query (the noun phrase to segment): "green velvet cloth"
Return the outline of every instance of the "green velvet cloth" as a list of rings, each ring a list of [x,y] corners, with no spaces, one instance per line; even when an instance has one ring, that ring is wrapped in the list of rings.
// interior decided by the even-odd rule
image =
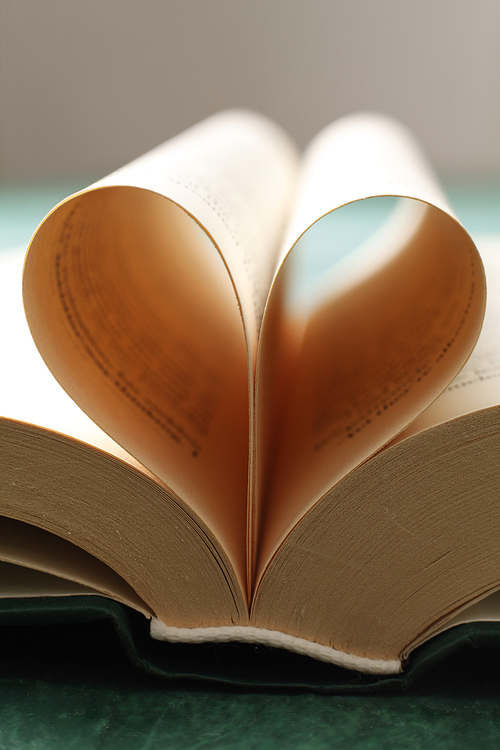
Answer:
[[[148,748],[348,748],[450,748],[495,747],[500,740],[500,627],[493,625],[463,626],[434,640],[415,654],[405,675],[395,678],[368,678],[275,649],[235,644],[190,646],[150,642],[146,619],[117,604],[98,597],[51,600],[4,601],[1,609],[2,655],[0,671],[0,748]]]

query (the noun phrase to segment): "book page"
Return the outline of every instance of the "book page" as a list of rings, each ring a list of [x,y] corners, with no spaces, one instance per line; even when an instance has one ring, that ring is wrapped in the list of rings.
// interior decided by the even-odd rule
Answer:
[[[1,519],[0,560],[17,564],[7,566],[8,576],[2,583],[0,595],[70,595],[78,591],[69,581],[77,581],[89,591],[98,591],[130,604],[141,611],[160,615],[170,622],[191,607],[206,611],[190,615],[191,625],[207,615],[231,618],[233,599],[239,600],[239,610],[246,616],[246,604],[237,586],[244,587],[244,571],[233,571],[208,530],[141,465],[108,436],[74,402],[51,375],[36,348],[27,325],[22,304],[21,283],[24,249],[0,253],[0,346],[7,366],[0,368],[0,459],[3,483],[1,510],[9,518]],[[236,562],[244,563],[243,541]],[[229,597],[230,608],[220,606],[220,600]],[[33,576],[26,566],[43,572]]]
[[[500,554],[498,545],[500,465],[498,461],[500,426],[500,410],[498,406],[453,419],[381,450],[334,487],[293,530],[273,558],[256,593],[251,624],[290,632],[350,653],[377,658],[402,658],[423,636],[472,603],[499,589]]]
[[[421,416],[395,439],[333,487],[294,528],[271,561],[256,593],[252,623],[307,635],[313,640],[364,655],[406,658],[414,648],[441,631],[464,622],[498,619],[499,559],[498,538],[500,465],[498,461],[500,426],[500,397],[498,345],[500,284],[499,238],[479,238],[478,243],[486,270],[488,294],[483,328],[470,358],[449,386]],[[334,576],[323,575],[325,570],[336,571]]]
[[[25,251],[23,247],[0,253],[0,348],[9,364],[0,369],[0,418],[10,418],[37,425],[65,434],[94,446],[138,468],[137,462],[85,415],[53,378],[36,349],[25,318],[22,301],[22,273]],[[150,611],[130,587],[113,571],[91,555],[53,535],[31,526],[6,518],[0,518],[0,560],[4,561],[0,597],[54,595],[61,595],[90,592],[110,595],[144,612]]]
[[[25,318],[22,297],[22,277],[25,248],[15,248],[0,253],[0,349],[4,354],[8,366],[0,368],[0,416],[35,424],[70,436],[101,449],[137,467],[138,462],[93,422],[76,404],[57,382],[46,366],[36,348]]]
[[[101,591],[95,590],[88,586],[78,583],[44,572],[13,563],[0,561],[0,573],[2,584],[0,591],[0,599],[32,598],[83,595],[102,595]]]
[[[486,312],[480,337],[467,363],[450,385],[429,408],[404,431],[396,439],[401,440],[428,428],[459,416],[500,404],[500,341],[498,333],[500,329],[500,237],[494,236],[477,237],[477,242],[486,271],[487,285],[487,297]]]
[[[107,433],[185,501],[208,523],[223,544],[240,558],[245,529],[248,443],[248,367],[241,319],[227,272],[208,239],[187,215],[156,194],[125,188],[104,188],[63,204],[55,222],[43,223],[32,244],[24,265],[24,302],[33,337],[50,370],[77,403]]]
[[[56,378],[91,418],[195,510],[219,538],[242,576],[245,567],[244,552],[248,474],[249,414],[257,336],[264,303],[276,261],[278,243],[294,182],[297,154],[280,130],[263,118],[243,113],[228,113],[207,121],[61,204],[48,216],[32,240],[25,267],[24,298],[29,323],[39,350]]]
[[[477,340],[484,312],[485,284],[481,260],[471,239],[452,214],[411,138],[401,127],[384,118],[359,115],[339,122],[317,137],[306,155],[302,186],[287,239],[292,245],[314,220],[353,201],[365,201],[371,197],[399,196],[403,204],[367,248],[332,269],[329,292],[321,288],[307,318],[297,325],[289,373],[284,373],[274,364],[271,342],[275,335],[264,320],[261,346],[258,400],[276,404],[276,411],[258,411],[262,455],[258,517],[259,541],[258,575],[262,575],[273,553],[300,519],[328,490],[403,430],[445,389],[462,366]],[[274,446],[272,465],[264,463],[269,444]],[[335,252],[336,237],[330,239]]]
[[[126,582],[106,565],[76,546],[56,536],[36,527],[3,516],[0,520],[0,557],[1,575],[0,598],[28,596],[39,596],[70,595],[76,593],[98,593],[122,602],[148,616],[153,615],[152,611]],[[39,572],[47,576],[35,575]],[[33,587],[27,591],[28,586]]]
[[[96,183],[93,187],[128,185],[146,189],[167,197],[194,218],[214,242],[227,267],[235,288],[252,351],[256,346],[263,312],[272,279],[277,267],[279,250],[295,191],[300,162],[299,153],[287,134],[264,116],[249,111],[229,110],[209,118]]]
[[[413,650],[438,634],[459,625],[472,623],[487,622],[500,622],[500,590],[493,593],[486,594],[472,605],[467,605],[456,614],[437,626],[432,627],[412,643],[403,655],[406,659]]]

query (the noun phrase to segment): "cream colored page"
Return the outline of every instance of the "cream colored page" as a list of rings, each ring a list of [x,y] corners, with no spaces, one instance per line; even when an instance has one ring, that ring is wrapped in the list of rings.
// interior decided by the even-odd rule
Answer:
[[[295,191],[299,162],[297,149],[283,130],[262,116],[247,111],[232,110],[213,116],[96,183],[94,187],[116,185],[131,185],[154,191],[169,198],[194,217],[214,241],[233,279],[251,345],[255,348],[263,310],[276,264],[278,247]]]
[[[109,567],[88,553],[64,540],[39,528],[8,518],[0,518],[0,561],[9,563],[32,570],[50,574],[54,580],[46,579],[47,587],[41,592],[34,588],[38,595],[56,595],[68,593],[85,593],[85,589],[90,589],[89,593],[99,593],[125,603],[149,616],[153,613],[128,584]],[[5,583],[9,588],[9,596],[25,596],[25,586],[16,591],[13,585],[15,578],[8,578]],[[60,586],[59,580],[76,583],[82,587],[82,591]],[[5,596],[4,579],[0,575],[0,597]],[[27,584],[31,578],[26,573],[21,579]],[[36,575],[32,577],[34,584],[38,579]]]
[[[0,416],[35,424],[70,436],[95,446],[133,465],[139,464],[92,422],[76,405],[53,378],[37,351],[27,325],[22,304],[21,284],[24,250],[20,248],[2,252],[0,256],[0,349],[3,353],[4,366],[0,370]],[[34,568],[86,586],[127,603],[137,609],[147,611],[146,606],[120,577],[105,565],[73,545],[38,529],[9,519],[0,519],[0,560]],[[57,579],[41,579],[43,595],[85,592],[65,584],[56,588],[52,585]],[[25,595],[31,578],[21,572],[22,586],[16,588],[17,575],[8,578],[9,596]],[[40,587],[36,578],[32,595],[40,595]],[[4,595],[2,577],[2,589],[0,596]]]
[[[27,325],[22,304],[22,276],[24,248],[0,252],[0,349],[3,354],[4,366],[0,368],[0,416],[44,427],[88,443],[138,468],[138,463],[94,423],[72,400],[51,375],[36,348]],[[81,590],[67,583],[60,585],[57,578],[32,578],[26,573],[15,573],[7,578],[9,596],[26,595],[33,580],[33,595],[85,593],[84,586],[122,601],[145,613],[148,609],[131,588],[111,569],[80,549],[42,530],[8,519],[0,519],[0,560],[36,569],[80,584]],[[2,589],[0,596],[5,595],[2,576]]]
[[[59,578],[52,574],[29,568],[13,563],[0,560],[0,579],[2,583],[0,591],[0,599],[23,598],[36,598],[50,596],[67,596],[100,594],[100,592],[89,587],[69,580]]]
[[[465,608],[460,612],[439,626],[433,629],[425,637],[418,641],[418,645],[428,639],[439,633],[461,624],[476,622],[500,622],[500,591],[488,595],[471,605]]]
[[[433,426],[454,418],[485,408],[500,405],[500,236],[487,236],[476,239],[485,266],[487,283],[487,300],[485,317],[481,334],[468,362],[450,385],[434,403],[406,430],[397,439],[402,439]]]
[[[449,206],[412,136],[402,125],[387,117],[378,114],[362,113],[340,119],[321,131],[313,140],[305,152],[298,191],[293,212],[282,246],[281,259],[306,230],[321,217],[343,205],[356,201],[378,196],[405,196],[429,203],[451,213]]]
[[[158,194],[129,187],[95,189],[64,202],[42,224],[31,243],[25,263],[23,282],[24,305],[31,333],[50,371],[85,413],[187,504],[212,530],[243,577],[248,453],[248,364],[242,322],[230,279],[215,249],[201,229],[185,212]]]
[[[258,398],[289,389],[288,406],[282,408],[283,427],[274,433],[275,461],[264,469],[258,524],[261,534],[258,570],[262,573],[275,550],[301,518],[324,493],[403,430],[448,386],[473,348],[479,332],[484,309],[484,280],[481,262],[473,242],[449,211],[411,138],[401,128],[385,118],[360,116],[346,119],[328,129],[310,148],[288,239],[290,244],[323,214],[351,201],[386,195],[403,196],[408,201],[406,223],[395,222],[396,236],[380,237],[371,249],[372,260],[363,259],[355,272],[333,284],[330,295],[322,293],[320,302],[306,322],[296,364],[285,381],[272,380],[273,363],[265,341],[273,335],[264,321],[262,339],[263,363]],[[274,417],[268,413],[261,423],[260,445],[268,445]]]
[[[495,591],[494,593],[488,594],[478,601],[476,601],[471,605],[467,605],[456,614],[438,625],[430,628],[413,641],[403,655],[403,658],[407,658],[412,651],[435,636],[452,628],[463,624],[485,622],[500,622],[500,591]]]
[[[25,318],[22,300],[22,272],[25,251],[22,247],[0,253],[0,343],[4,364],[0,369],[0,416],[35,424],[70,436],[88,443],[137,466],[137,462],[102,430],[81,410],[56,381],[43,361],[34,343]]]
[[[276,250],[293,189],[297,160],[294,148],[278,128],[259,116],[233,111],[208,120],[58,206],[40,227],[30,246],[25,269],[25,304],[30,328],[51,371],[86,413],[184,500],[212,528],[242,575],[246,508],[250,400],[253,396],[254,356],[261,314],[275,264]]]

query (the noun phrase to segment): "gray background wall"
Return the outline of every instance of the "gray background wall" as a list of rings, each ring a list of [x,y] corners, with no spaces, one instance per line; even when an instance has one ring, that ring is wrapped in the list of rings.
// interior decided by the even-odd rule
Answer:
[[[302,146],[318,129],[340,115],[359,109],[379,109],[402,119],[418,134],[442,174],[500,176],[500,0],[0,0],[0,178],[6,183],[86,176],[99,177],[216,110],[230,106],[245,106],[261,110],[283,124]]]

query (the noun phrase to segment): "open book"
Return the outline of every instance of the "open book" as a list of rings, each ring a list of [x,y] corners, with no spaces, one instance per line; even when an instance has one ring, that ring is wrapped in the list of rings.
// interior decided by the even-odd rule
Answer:
[[[486,287],[482,259],[468,234],[454,217],[411,136],[398,124],[379,115],[358,115],[341,120],[317,136],[301,159],[287,135],[261,115],[231,110],[206,121],[58,205],[35,231],[24,265],[23,296],[28,325],[53,380],[15,315],[21,294],[15,282],[18,265],[7,257],[3,266],[3,366],[0,404],[1,554],[3,597],[101,592],[151,617],[151,636],[168,640],[239,640],[274,644],[364,672],[399,672],[412,649],[452,622],[483,616],[500,585],[499,523],[500,429],[499,265],[493,256],[488,273],[490,294],[483,333]],[[333,266],[316,287],[308,284],[306,269],[311,246],[321,240]],[[353,250],[346,241],[348,225],[356,236],[374,228]]]

